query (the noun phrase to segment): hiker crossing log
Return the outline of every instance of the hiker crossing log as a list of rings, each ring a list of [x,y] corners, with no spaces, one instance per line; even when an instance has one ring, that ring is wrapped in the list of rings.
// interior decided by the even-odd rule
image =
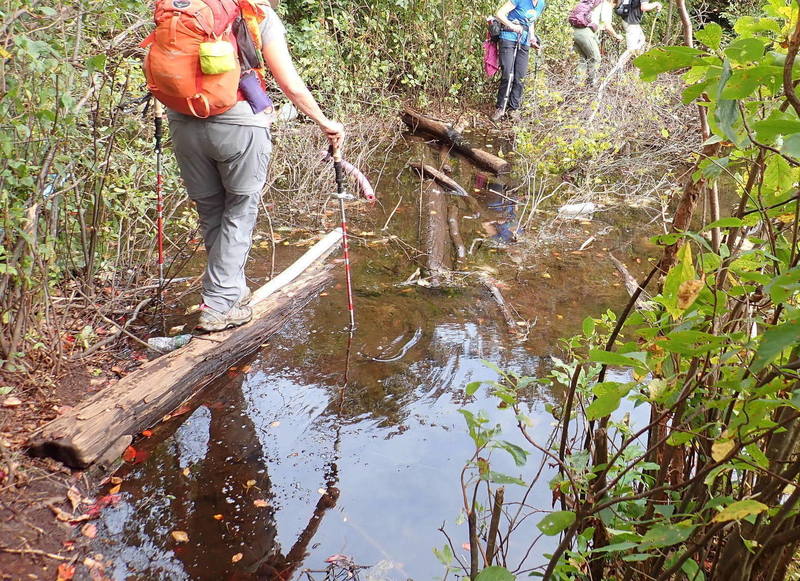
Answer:
[[[475,164],[499,174],[510,171],[510,164],[505,160],[495,155],[480,149],[472,147],[459,132],[443,122],[424,116],[406,107],[401,114],[402,121],[414,132],[421,131],[429,134],[439,139],[452,144],[455,150],[472,160]]]
[[[33,455],[52,457],[73,468],[85,468],[99,461],[114,460],[130,442],[133,436],[154,425],[167,414],[222,374],[235,363],[251,353],[317,296],[332,278],[332,266],[324,264],[319,260],[338,246],[341,240],[341,230],[337,229],[327,235],[285,272],[292,272],[294,280],[284,277],[282,289],[273,281],[254,292],[253,315],[253,320],[244,326],[207,336],[195,338],[186,346],[147,363],[115,384],[99,392],[79,406],[46,425],[30,439],[29,450]],[[273,294],[265,296],[271,288]]]

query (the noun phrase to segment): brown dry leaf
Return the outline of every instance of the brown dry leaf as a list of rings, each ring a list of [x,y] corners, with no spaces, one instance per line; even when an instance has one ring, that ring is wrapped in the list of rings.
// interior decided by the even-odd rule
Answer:
[[[73,515],[67,512],[52,504],[47,504],[48,508],[53,512],[57,519],[62,522],[68,522],[74,519]]]
[[[680,284],[678,291],[677,307],[680,309],[685,310],[694,303],[698,296],[704,285],[704,281],[696,279],[686,281]]]
[[[113,485],[117,485],[122,483],[123,481],[124,480],[120,477],[116,476],[111,476],[110,479],[110,483]]]
[[[232,563],[236,563],[242,559],[243,558],[243,554],[241,553],[237,553],[232,556],[231,561]]]
[[[75,567],[67,563],[63,563],[58,566],[57,571],[57,576],[56,581],[71,581],[74,577],[75,571]]]
[[[259,508],[264,508],[269,506],[269,502],[263,499],[257,499],[253,501],[254,506],[258,507]]]
[[[190,541],[187,533],[183,531],[171,531],[171,535],[176,542],[180,543],[184,543]]]
[[[249,373],[252,369],[252,365],[248,365],[241,366],[240,371],[242,373]]]
[[[187,477],[190,475],[190,471],[189,467],[186,467],[182,472],[183,475]]]
[[[70,502],[72,506],[73,513],[80,503],[81,502],[82,496],[78,490],[75,486],[71,486],[66,493],[67,497]]]
[[[86,537],[92,539],[96,537],[97,533],[97,526],[91,523],[86,523],[81,529],[81,533]]]
[[[119,493],[121,489],[121,485],[119,484],[117,484],[109,489],[108,493],[111,494],[115,494]]]
[[[3,407],[8,408],[15,408],[21,405],[22,401],[18,398],[14,396],[10,396],[3,401]]]

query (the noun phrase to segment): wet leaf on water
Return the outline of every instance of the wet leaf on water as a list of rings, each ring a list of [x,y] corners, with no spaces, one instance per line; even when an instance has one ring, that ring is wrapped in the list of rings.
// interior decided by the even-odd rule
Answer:
[[[58,566],[57,571],[57,576],[56,581],[71,581],[75,574],[75,567],[66,563],[63,563]]]
[[[254,506],[258,507],[259,508],[264,508],[269,506],[269,502],[267,500],[261,499],[257,499],[253,501]]]
[[[212,516],[215,520],[220,521],[224,518],[222,514],[216,514]]]
[[[280,426],[280,421],[273,421],[269,426],[274,428]]]
[[[256,484],[256,480],[252,479],[246,482],[245,487],[247,489],[249,489],[255,486]]]
[[[184,531],[175,530],[177,531],[171,531],[171,535],[177,543],[184,543],[189,541],[188,534]]]
[[[236,553],[231,557],[231,561],[232,563],[236,563],[240,561],[243,557],[243,554],[241,553]]]
[[[190,475],[190,469],[191,468],[187,467],[183,469],[182,474],[187,477]]]
[[[86,537],[92,539],[96,537],[97,533],[97,526],[91,523],[86,523],[81,529],[81,533]]]
[[[122,483],[123,479],[120,477],[116,476],[112,476],[109,480],[112,485],[117,485]]]
[[[470,550],[470,543],[468,542],[464,542],[461,546],[463,550],[468,551]]]
[[[141,435],[146,438],[150,438],[152,435],[152,431],[150,430],[145,430],[141,432]]]
[[[109,489],[109,493],[112,494],[116,494],[120,492],[121,488],[121,484],[118,484]]]
[[[122,456],[123,461],[128,462],[133,462],[136,458],[137,450],[131,446],[128,446],[123,453]]]

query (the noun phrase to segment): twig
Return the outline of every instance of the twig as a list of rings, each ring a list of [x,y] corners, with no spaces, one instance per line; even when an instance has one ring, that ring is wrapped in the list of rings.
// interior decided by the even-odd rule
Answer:
[[[58,555],[40,550],[36,549],[13,549],[6,547],[0,547],[0,551],[13,554],[27,554],[47,557],[55,560],[64,561],[71,561],[75,559],[75,557],[70,558]]]

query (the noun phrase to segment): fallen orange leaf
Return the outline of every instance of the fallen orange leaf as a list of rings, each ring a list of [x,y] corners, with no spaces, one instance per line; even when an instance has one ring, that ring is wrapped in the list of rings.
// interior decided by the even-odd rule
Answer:
[[[233,563],[235,563],[239,561],[243,558],[243,554],[241,553],[236,553],[236,554],[232,556],[231,561]]]
[[[63,563],[58,566],[57,572],[57,576],[56,581],[69,581],[73,579],[75,572],[75,567],[65,563]]]
[[[136,457],[136,449],[131,446],[128,446],[123,453],[122,456],[123,461],[128,462],[133,462]]]
[[[186,532],[177,530],[171,532],[171,535],[176,542],[181,543],[188,542],[189,540],[188,534]]]
[[[90,539],[95,538],[97,533],[97,526],[91,523],[86,523],[81,529],[81,533],[85,536]]]
[[[142,436],[148,438],[152,436],[152,431],[150,430],[145,430],[141,432],[141,434]]]
[[[263,499],[257,499],[253,501],[254,506],[258,507],[259,508],[264,508],[269,506],[269,502]]]
[[[216,514],[212,516],[214,519],[220,521],[224,518],[222,514]]]

